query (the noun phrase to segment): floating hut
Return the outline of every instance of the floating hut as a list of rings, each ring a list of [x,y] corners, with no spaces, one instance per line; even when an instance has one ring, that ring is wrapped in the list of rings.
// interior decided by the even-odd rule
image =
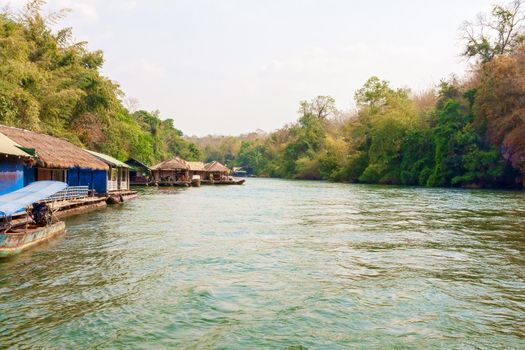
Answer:
[[[194,175],[195,176],[200,176],[201,179],[204,179],[206,177],[207,173],[205,168],[205,164],[203,162],[189,161],[188,160],[189,170],[189,174],[192,179]]]
[[[229,175],[230,173],[230,169],[224,165],[216,161],[205,164],[205,169],[207,173],[206,180],[202,182],[204,183],[220,185],[241,185],[245,183],[245,179],[234,178],[234,177]]]
[[[129,171],[131,167],[125,163],[120,161],[115,158],[105,154],[89,150],[85,150],[85,151],[99,159],[105,163],[109,166],[107,181],[107,193],[111,192],[125,190],[129,190]]]
[[[107,164],[76,146],[67,141],[50,136],[37,133],[22,129],[0,125],[0,132],[22,147],[26,153],[31,153],[34,157],[35,161],[30,164],[24,164],[23,169],[24,186],[36,181],[51,180],[65,182],[70,186],[87,186],[92,193],[105,194],[107,191],[107,175],[109,168]]]
[[[129,158],[125,163],[131,167],[129,171],[130,175],[130,185],[148,185],[151,180],[151,171],[150,167],[143,163],[133,158]]]
[[[127,164],[109,155],[89,150],[85,150],[85,151],[101,160],[109,166],[109,169],[107,179],[107,185],[108,203],[111,204],[120,203],[136,197],[137,192],[133,191],[130,191],[130,171],[131,167]]]
[[[201,183],[202,180],[206,178],[207,173],[205,169],[205,165],[203,162],[193,161],[188,161],[189,167],[189,173],[191,180],[191,185],[194,187],[200,187]]]
[[[152,176],[152,180],[156,185],[163,186],[190,186],[191,180],[189,173],[190,169],[189,163],[184,160],[178,157],[173,157],[173,158],[160,163],[152,167],[151,166]]]
[[[0,195],[1,195],[15,191],[24,187],[24,165],[29,164],[33,163],[32,156],[21,149],[22,147],[4,135],[0,133]]]
[[[229,172],[230,172],[229,168],[217,161],[214,161],[209,163],[205,164],[206,178],[206,180],[213,182],[223,181],[228,179]]]

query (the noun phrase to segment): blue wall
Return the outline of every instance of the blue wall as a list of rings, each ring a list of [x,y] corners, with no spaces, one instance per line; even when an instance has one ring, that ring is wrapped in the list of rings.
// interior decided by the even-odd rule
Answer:
[[[105,170],[95,170],[91,173],[93,174],[93,179],[94,187],[97,193],[107,193],[107,171]]]
[[[67,172],[67,184],[70,186],[79,186],[79,175],[80,169],[76,167],[77,168],[69,168]],[[88,185],[90,184],[85,184]]]
[[[91,189],[93,189],[98,193],[102,194],[106,193],[107,189],[107,171],[101,170],[96,170],[80,168],[77,167],[68,169],[68,185],[73,186],[87,186]]]
[[[88,185],[90,189],[95,189],[93,179],[93,173],[94,171],[90,169],[80,169],[79,172],[79,183],[82,185]]]
[[[94,190],[100,194],[105,194],[107,191],[107,171],[103,170],[94,170],[75,167],[67,169],[67,184],[70,186],[88,186],[89,190]],[[36,180],[36,167],[30,167],[24,166],[23,169],[22,182],[24,187]]]
[[[2,156],[0,163],[0,195],[8,193],[19,189],[24,187],[24,166],[22,160],[14,157],[9,156],[9,157]]]
[[[31,183],[36,181],[36,167],[31,167],[24,165],[23,169],[24,175],[24,186],[26,186],[30,184]]]

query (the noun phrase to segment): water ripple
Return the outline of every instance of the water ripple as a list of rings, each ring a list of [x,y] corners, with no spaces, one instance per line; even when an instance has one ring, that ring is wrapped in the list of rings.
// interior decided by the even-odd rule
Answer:
[[[140,198],[127,204],[67,220],[67,235],[0,265],[0,348],[75,348],[98,349],[128,348],[235,349],[258,348],[295,349],[402,348],[468,349],[525,348],[525,197],[519,192],[433,189],[334,184],[320,182],[250,179],[244,187],[204,187],[196,189],[145,188]]]

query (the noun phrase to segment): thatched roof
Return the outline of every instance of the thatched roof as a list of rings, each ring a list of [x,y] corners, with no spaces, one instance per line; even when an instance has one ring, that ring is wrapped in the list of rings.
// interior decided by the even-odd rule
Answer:
[[[189,163],[184,160],[176,156],[171,159],[162,162],[158,164],[151,167],[151,170],[189,170]]]
[[[209,172],[229,172],[229,168],[217,161],[212,161],[214,162],[207,163],[205,166],[205,170]]]
[[[70,168],[75,167],[104,170],[108,170],[108,166],[105,163],[69,142],[55,137],[49,136],[22,129],[0,125],[0,132],[20,145],[25,148],[31,148],[36,150],[36,154],[39,161],[43,166],[50,168]]]
[[[191,171],[205,171],[205,164],[202,162],[188,161],[189,169]]]

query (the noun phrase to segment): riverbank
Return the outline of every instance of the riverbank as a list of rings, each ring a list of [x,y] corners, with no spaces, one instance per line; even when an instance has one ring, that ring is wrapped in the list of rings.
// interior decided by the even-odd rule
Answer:
[[[67,234],[58,240],[0,265],[0,336],[6,346],[90,347],[95,344],[103,348],[130,347],[264,348],[282,348],[301,345],[309,349],[378,348],[520,348],[525,346],[521,331],[525,298],[524,253],[525,201],[522,192],[480,190],[454,190],[341,184],[309,181],[294,181],[254,178],[244,187],[204,186],[198,189],[144,188],[136,199],[126,204],[67,219]]]

